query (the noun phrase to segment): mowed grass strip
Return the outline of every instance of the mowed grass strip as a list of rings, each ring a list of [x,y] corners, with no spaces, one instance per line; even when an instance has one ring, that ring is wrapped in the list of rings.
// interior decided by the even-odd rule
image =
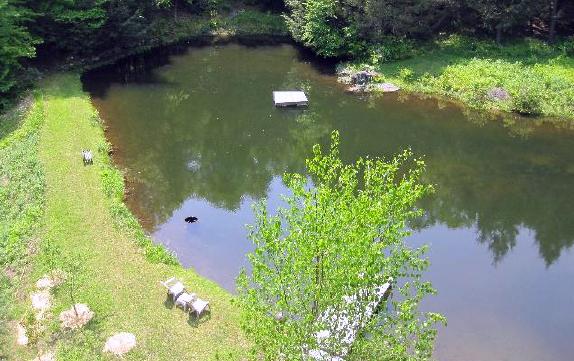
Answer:
[[[149,262],[133,235],[141,230],[126,231],[124,227],[118,227],[111,214],[112,198],[105,196],[102,174],[110,162],[106,151],[97,151],[105,142],[102,128],[94,119],[95,112],[88,97],[82,90],[79,75],[66,73],[52,76],[45,81],[41,88],[45,118],[39,145],[40,159],[44,168],[47,188],[46,195],[44,250],[43,258],[56,265],[63,259],[81,259],[83,263],[76,293],[78,303],[86,303],[95,313],[95,317],[84,330],[64,333],[57,330],[57,320],[53,321],[52,329],[58,340],[52,345],[57,351],[58,360],[95,360],[113,358],[101,352],[106,338],[118,332],[131,332],[137,337],[137,347],[126,356],[125,360],[192,360],[241,359],[246,343],[240,330],[238,312],[232,303],[232,296],[214,283],[200,277],[193,270],[185,270],[181,266]],[[211,303],[212,314],[196,323],[181,310],[164,306],[165,290],[158,282],[176,275],[194,292]],[[54,315],[71,306],[70,296],[62,289],[56,292]],[[82,149],[91,149],[95,153],[93,166],[83,166],[80,153]],[[36,277],[46,271],[46,266],[38,266]]]

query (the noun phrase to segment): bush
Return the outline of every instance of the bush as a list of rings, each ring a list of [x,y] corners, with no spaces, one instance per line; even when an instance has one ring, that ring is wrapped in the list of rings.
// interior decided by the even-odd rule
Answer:
[[[540,97],[536,93],[535,89],[528,85],[523,85],[519,90],[512,98],[512,111],[525,115],[538,115],[542,113],[542,106]]]
[[[566,56],[574,57],[574,37],[572,37],[567,40],[563,42],[560,46],[561,49]]]
[[[369,51],[371,64],[377,65],[388,62],[406,59],[413,56],[415,51],[414,43],[406,38],[388,37],[381,43],[370,47]]]
[[[414,72],[412,69],[408,68],[401,68],[399,69],[399,73],[398,75],[401,80],[406,81],[410,80],[414,78]]]
[[[242,325],[252,343],[254,360],[305,360],[311,349],[325,354],[323,360],[338,355],[355,360],[382,360],[393,354],[393,360],[427,360],[431,357],[436,333],[435,324],[445,320],[441,315],[418,311],[419,302],[434,291],[431,284],[421,279],[429,262],[423,257],[426,247],[414,249],[403,240],[408,235],[407,224],[422,212],[414,207],[416,202],[433,188],[420,183],[424,166],[424,162],[412,158],[411,153],[406,151],[387,161],[380,159],[360,159],[351,165],[340,161],[338,132],[333,132],[330,152],[324,153],[317,144],[313,149],[313,157],[306,162],[309,176],[302,174],[287,174],[284,179],[291,192],[284,199],[287,208],[280,208],[275,215],[269,215],[264,201],[255,206],[256,222],[249,234],[257,249],[248,256],[252,267],[250,275],[243,271],[238,280],[239,300],[242,313]],[[344,314],[356,330],[361,332],[353,342],[335,334],[318,342],[317,331],[334,329],[333,320]],[[378,298],[371,292],[389,281],[394,283],[393,302]],[[369,314],[372,302],[381,302],[379,315]],[[351,302],[343,302],[350,295],[362,295]],[[353,353],[359,350],[359,355],[346,355],[352,342]],[[313,180],[314,186],[309,188],[309,179]]]

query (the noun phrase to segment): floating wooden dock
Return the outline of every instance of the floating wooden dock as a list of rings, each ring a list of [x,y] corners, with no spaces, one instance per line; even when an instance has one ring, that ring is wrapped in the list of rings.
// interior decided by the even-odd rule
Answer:
[[[320,348],[308,351],[306,359],[317,361],[343,361],[357,337],[359,333],[376,314],[380,306],[388,297],[390,293],[392,285],[392,277],[384,284],[376,287],[370,290],[362,289],[352,296],[343,296],[344,304],[341,310],[329,309],[322,313],[319,319],[321,323],[327,326],[327,328],[316,333],[315,335],[318,347]],[[371,300],[365,304],[361,301],[366,299]]]
[[[273,91],[273,99],[275,106],[279,107],[300,106],[308,106],[308,99],[303,91]]]

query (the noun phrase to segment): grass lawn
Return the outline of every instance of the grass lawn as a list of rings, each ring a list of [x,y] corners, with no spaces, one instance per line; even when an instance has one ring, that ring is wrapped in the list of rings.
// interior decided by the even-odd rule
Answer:
[[[4,339],[10,342],[3,356],[15,360],[33,359],[39,351],[56,350],[58,360],[85,360],[114,359],[101,353],[106,339],[114,333],[125,331],[133,333],[137,339],[137,346],[126,356],[125,360],[196,360],[241,359],[247,343],[240,332],[238,311],[232,303],[232,296],[214,283],[198,276],[194,271],[183,269],[162,249],[152,245],[121,201],[122,179],[111,165],[103,132],[87,94],[83,93],[78,75],[68,73],[49,76],[39,87],[30,117],[40,118],[30,155],[37,158],[37,170],[41,170],[39,190],[46,189],[37,197],[43,206],[36,223],[41,225],[35,233],[38,239],[35,252],[21,251],[22,259],[29,259],[29,278],[22,273],[9,281],[12,288],[21,287],[27,290],[17,298],[17,306],[10,309],[12,319],[29,319],[29,294],[33,289],[33,283],[51,268],[59,268],[71,259],[81,259],[83,264],[79,272],[76,300],[80,303],[86,303],[96,315],[82,331],[60,332],[57,316],[62,310],[71,308],[71,300],[64,287],[56,288],[51,318],[28,347],[16,346],[13,332]],[[187,317],[183,311],[164,305],[165,291],[158,282],[173,276],[181,278],[188,287],[202,298],[210,301],[212,313],[198,322]],[[80,154],[82,149],[90,149],[95,152],[94,165],[83,167]],[[30,237],[21,237],[21,243],[29,242]],[[25,118],[22,128],[31,121]]]
[[[500,46],[493,42],[453,35],[433,42],[416,46],[410,51],[405,51],[406,59],[394,61],[374,61],[370,63],[355,63],[348,66],[355,69],[370,65],[382,74],[380,81],[395,83],[405,90],[412,92],[439,95],[458,100],[473,108],[555,117],[554,123],[572,124],[574,115],[574,40],[566,41],[552,46],[536,40],[528,39]],[[502,100],[492,99],[488,92],[495,88],[503,88],[508,94],[508,99]],[[393,53],[392,47],[386,51]]]

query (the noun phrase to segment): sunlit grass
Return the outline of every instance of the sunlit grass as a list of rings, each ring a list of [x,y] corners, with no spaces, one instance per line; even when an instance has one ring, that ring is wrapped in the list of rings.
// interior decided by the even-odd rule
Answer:
[[[410,58],[375,65],[382,75],[380,80],[395,83],[407,91],[445,96],[458,100],[474,108],[558,117],[555,121],[560,122],[566,118],[574,120],[574,59],[571,54],[570,43],[566,42],[551,46],[540,41],[529,39],[501,46],[492,42],[457,36],[451,36],[431,43],[419,45]],[[510,95],[509,99],[502,101],[490,98],[487,93],[494,88],[503,88]],[[354,64],[355,68],[362,64]]]
[[[153,246],[122,202],[123,179],[112,167],[107,152],[102,128],[95,118],[94,110],[87,95],[82,92],[78,74],[62,74],[48,78],[41,87],[37,105],[42,107],[43,126],[38,136],[38,158],[46,185],[42,235],[37,257],[33,258],[33,268],[26,292],[32,291],[32,283],[50,269],[63,267],[69,259],[82,259],[81,278],[76,293],[77,302],[86,303],[96,313],[94,318],[82,331],[60,332],[57,317],[62,310],[70,308],[71,302],[67,292],[56,289],[52,320],[33,345],[26,347],[11,347],[10,355],[17,359],[28,359],[38,351],[55,349],[60,360],[89,360],[112,359],[101,353],[105,340],[114,333],[123,331],[135,334],[138,345],[124,360],[187,360],[240,359],[244,349],[245,341],[239,327],[238,312],[231,300],[232,296],[215,284],[173,263],[173,259],[163,249]],[[164,306],[165,292],[158,281],[177,275],[194,292],[211,303],[212,313],[198,323],[186,316],[183,311]],[[83,166],[80,155],[81,149],[91,149],[95,154],[93,166]],[[19,301],[19,313],[12,316],[22,318],[29,300],[25,297]]]

